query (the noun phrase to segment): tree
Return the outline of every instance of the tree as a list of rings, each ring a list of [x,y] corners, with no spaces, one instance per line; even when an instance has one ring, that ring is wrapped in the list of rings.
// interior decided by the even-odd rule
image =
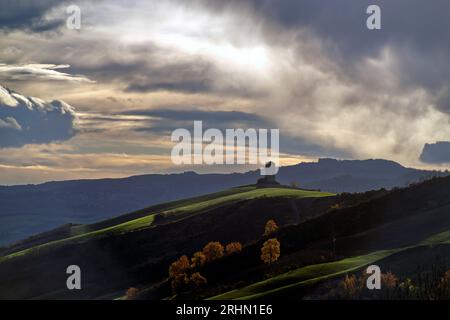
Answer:
[[[199,272],[196,272],[192,274],[190,278],[190,283],[194,288],[198,288],[203,286],[207,284],[207,279],[200,274]]]
[[[194,268],[198,268],[203,266],[206,262],[206,257],[204,253],[202,252],[196,252],[191,259],[191,267]]]
[[[129,300],[135,300],[139,297],[140,291],[140,290],[134,287],[130,287],[126,292],[126,299]]]
[[[280,256],[280,243],[276,238],[272,238],[272,239],[267,240],[263,245],[261,249],[261,260],[265,263],[270,264],[276,261],[277,261]]]
[[[188,289],[189,280],[190,280],[186,273],[182,273],[177,275],[176,275],[171,282],[172,289],[174,293],[176,293],[184,291]]]
[[[224,248],[222,244],[219,242],[209,242],[203,249],[203,254],[205,255],[207,263],[220,258],[223,257],[224,252]]]
[[[170,278],[174,278],[179,275],[184,273],[189,269],[190,265],[188,257],[185,255],[183,255],[176,261],[171,264],[169,268],[169,276]]]
[[[392,289],[396,287],[398,283],[399,282],[397,277],[392,273],[390,272],[386,272],[388,273],[382,273],[381,276],[381,282],[382,288]]]
[[[340,282],[339,286],[342,290],[343,296],[347,299],[355,299],[359,297],[361,293],[362,288],[361,283],[366,283],[362,280],[357,278],[356,275],[351,275],[350,277],[346,274],[344,279]]]
[[[225,248],[227,255],[232,255],[230,254],[238,253],[242,251],[242,246],[240,242],[232,242],[228,244],[227,244]]]
[[[277,231],[278,227],[275,221],[271,219],[272,220],[268,220],[265,226],[264,236],[268,236]]]

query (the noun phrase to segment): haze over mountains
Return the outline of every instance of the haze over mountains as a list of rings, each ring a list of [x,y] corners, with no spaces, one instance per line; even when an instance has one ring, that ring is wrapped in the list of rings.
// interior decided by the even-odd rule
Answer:
[[[150,174],[117,179],[77,180],[44,183],[36,185],[0,186],[0,245],[5,245],[36,233],[41,232],[69,223],[90,223],[159,203],[182,199],[242,185],[254,184],[260,176],[256,170],[245,173],[221,174],[199,174],[192,172],[177,174]],[[420,170],[404,167],[394,161],[380,160],[347,160],[321,159],[317,162],[305,163],[280,168],[277,179],[281,184],[297,183],[303,188],[339,193],[344,192],[360,192],[383,188],[402,187],[430,177],[446,175],[446,172]]]

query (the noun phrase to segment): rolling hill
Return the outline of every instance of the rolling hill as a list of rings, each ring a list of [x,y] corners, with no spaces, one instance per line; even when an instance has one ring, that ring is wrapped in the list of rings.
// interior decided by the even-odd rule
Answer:
[[[176,174],[156,174],[136,176],[118,179],[80,180],[52,182],[35,185],[0,186],[0,246],[14,242],[36,233],[43,232],[70,223],[90,224],[148,206],[198,196],[202,194],[217,192],[240,185],[253,184],[259,177],[259,173],[255,171],[244,173],[222,174],[198,174],[191,172]],[[447,173],[406,168],[392,161],[380,160],[347,160],[321,159],[317,162],[305,163],[280,168],[277,180],[286,185],[293,181],[298,182],[301,187],[335,193],[348,192],[362,192],[382,188],[403,187],[415,181],[419,181],[431,176],[443,175]]]
[[[433,179],[405,188],[389,191],[383,190],[354,194],[334,194],[282,187],[278,188],[258,188],[252,185],[229,189],[224,191],[150,207],[90,225],[71,225],[29,238],[3,251],[0,258],[0,298],[63,298],[121,298],[128,287],[135,286],[142,288],[142,298],[161,299],[172,296],[167,276],[168,265],[182,254],[192,255],[210,241],[230,242],[239,240],[243,245],[243,252],[226,257],[202,267],[200,271],[208,280],[208,287],[195,292],[188,292],[172,298],[183,299],[241,299],[321,297],[316,291],[347,273],[356,272],[368,264],[376,262],[388,270],[394,270],[399,275],[414,276],[414,270],[440,256],[450,257],[450,177]],[[280,227],[276,235],[281,244],[281,259],[268,267],[260,262],[260,248],[265,240],[262,236],[265,222],[274,218]],[[79,264],[83,273],[83,291],[70,291],[65,288],[65,268],[71,264]],[[450,261],[444,259],[443,264],[450,269]]]
[[[165,265],[177,256],[180,250],[193,251],[213,238],[223,241],[230,241],[236,237],[244,243],[257,239],[264,224],[279,209],[286,212],[279,215],[277,219],[281,225],[296,222],[298,211],[309,202],[323,198],[325,207],[329,205],[332,194],[286,188],[257,188],[253,186],[247,186],[186,200],[155,206],[95,224],[82,226],[71,226],[63,230],[59,229],[29,238],[3,251],[0,261],[1,288],[16,288],[7,292],[34,292],[29,298],[38,296],[47,292],[58,292],[64,290],[65,282],[58,281],[65,277],[64,273],[54,277],[56,271],[70,261],[77,261],[84,270],[90,286],[97,288],[85,297],[94,297],[106,290],[102,285],[105,281],[110,282],[120,273],[126,278],[113,285],[121,287],[126,279],[148,277],[139,271],[146,267],[154,271],[156,276],[162,276],[166,269]],[[35,280],[39,293],[30,288],[29,277],[36,277],[43,281]],[[312,210],[304,212],[303,219],[316,213]],[[9,271],[15,270],[14,275],[2,277]],[[39,261],[37,270],[31,261]],[[291,206],[297,206],[298,201],[298,209],[294,211]],[[49,276],[57,281],[48,281]]]

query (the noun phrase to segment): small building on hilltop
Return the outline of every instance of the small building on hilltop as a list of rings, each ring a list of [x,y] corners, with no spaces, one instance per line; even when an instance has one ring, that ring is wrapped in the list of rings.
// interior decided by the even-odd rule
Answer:
[[[257,180],[256,186],[259,187],[267,187],[280,186],[280,183],[276,181],[276,175],[263,175],[263,177]],[[273,165],[274,166],[275,164],[271,161],[267,163],[266,162],[265,168],[269,168]]]

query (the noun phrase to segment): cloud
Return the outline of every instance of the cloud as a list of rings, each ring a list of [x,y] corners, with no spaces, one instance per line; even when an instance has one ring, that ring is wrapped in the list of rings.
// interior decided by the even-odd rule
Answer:
[[[381,9],[382,29],[375,31],[368,30],[365,25],[367,16],[366,11],[368,6],[375,3],[371,0],[328,1],[306,0],[269,0],[265,1],[251,0],[202,0],[202,5],[213,13],[218,12],[228,12],[241,17],[242,21],[253,20],[261,26],[264,41],[272,46],[287,46],[295,48],[295,44],[306,40],[295,36],[301,31],[309,33],[310,38],[321,43],[321,54],[312,60],[318,61],[323,54],[330,56],[336,64],[350,76],[358,76],[358,66],[360,62],[370,58],[376,59],[387,47],[400,58],[392,68],[398,76],[401,88],[406,90],[417,87],[425,88],[433,95],[432,102],[437,109],[450,114],[450,87],[446,84],[450,83],[450,42],[445,35],[446,30],[450,30],[450,20],[447,15],[450,10],[450,2],[446,0],[438,0],[431,2],[419,0],[379,0],[375,2]]]
[[[420,160],[426,163],[435,164],[450,164],[450,142],[446,141],[439,141],[439,142],[427,144],[424,145],[422,153],[420,156]]]
[[[22,130],[22,128],[18,123],[15,118],[11,117],[7,117],[4,119],[0,119],[0,130],[3,129],[7,129],[20,130],[18,131]]]
[[[282,148],[289,148],[291,153],[336,157],[369,158],[389,158],[411,166],[420,165],[419,156],[425,143],[431,141],[448,141],[450,136],[449,118],[450,110],[450,43],[445,36],[445,31],[450,29],[450,1],[427,2],[419,0],[376,1],[382,8],[382,31],[368,31],[365,25],[366,9],[372,0],[327,1],[319,0],[258,0],[156,1],[138,1],[131,2],[115,1],[82,3],[83,26],[80,32],[61,31],[50,36],[21,32],[6,33],[0,44],[0,59],[14,65],[29,61],[50,61],[58,65],[70,65],[70,72],[98,81],[95,86],[74,87],[71,81],[59,81],[66,99],[85,111],[95,113],[116,113],[129,108],[184,108],[185,112],[160,110],[150,112],[147,119],[112,118],[116,125],[92,117],[84,122],[90,126],[91,138],[100,145],[106,134],[117,132],[118,146],[124,146],[130,138],[122,132],[145,136],[148,140],[175,127],[192,127],[191,119],[202,116],[206,124],[215,127],[241,125],[258,126],[250,119],[230,119],[229,109],[250,114],[268,122],[267,126],[280,128]],[[53,95],[54,83],[40,85],[31,83],[31,92]],[[225,114],[202,113],[207,109]],[[42,16],[49,16],[50,9]]]
[[[239,74],[242,70],[237,72],[224,70],[208,57],[197,54],[188,54],[150,42],[142,44],[129,44],[125,47],[117,48],[114,42],[104,41],[101,46],[88,40],[80,40],[83,44],[80,48],[95,46],[97,50],[102,52],[101,61],[98,61],[97,53],[89,50],[74,48],[72,55],[77,57],[71,69],[78,73],[85,74],[94,79],[105,82],[115,81],[125,93],[148,93],[163,92],[189,94],[195,94],[216,95],[224,97],[237,97],[252,98],[264,96],[265,92],[255,85],[256,79],[252,82],[248,82],[246,77]]]
[[[269,121],[260,116],[255,114],[237,111],[214,111],[190,109],[143,109],[139,110],[131,110],[120,113],[123,115],[134,116],[144,116],[149,118],[143,120],[134,130],[141,132],[147,132],[165,134],[170,137],[170,132],[178,128],[183,128],[192,129],[194,121],[202,121],[204,129],[211,128],[216,128],[220,130],[239,128],[247,129],[248,128],[265,128],[270,129],[272,125]]]
[[[145,92],[166,91],[170,91],[188,93],[195,93],[211,91],[211,88],[207,81],[197,81],[199,82],[191,81],[179,82],[166,82],[144,83],[146,84],[138,83],[133,83],[126,87],[126,91],[133,92]]]
[[[58,70],[70,68],[70,65],[41,64],[32,64],[14,65],[0,64],[0,77],[5,80],[25,80],[34,79],[50,81],[61,81],[84,82],[92,83],[95,82],[81,75],[74,75],[67,73],[65,73]]]
[[[68,2],[64,0],[41,0],[37,1],[31,0],[2,0],[0,15],[0,29],[7,30],[23,30],[35,32],[43,32],[57,29],[65,23],[65,16],[53,17],[49,14],[52,10]]]
[[[170,120],[185,121],[192,121],[196,120],[217,123],[244,122],[257,127],[266,127],[270,124],[264,118],[258,115],[250,113],[238,111],[214,111],[190,109],[147,109],[142,110],[128,110],[121,113],[125,115],[143,115],[153,117],[162,118]]]
[[[178,128],[185,128],[192,131],[194,121],[203,121],[203,130],[210,128],[216,128],[225,132],[226,129],[237,129],[241,128],[245,130],[250,128],[257,129],[279,129],[277,123],[258,114],[239,111],[214,111],[191,109],[142,109],[140,110],[129,110],[121,113],[121,115],[142,117],[134,124],[134,130],[140,132],[155,133],[169,137],[172,131]],[[322,146],[297,136],[290,135],[283,129],[281,129],[280,140],[280,151],[289,154],[299,154],[301,150],[301,156],[314,156],[318,154],[323,156],[348,157],[350,154],[336,148]],[[107,121],[130,121],[129,119],[113,118]]]
[[[10,90],[0,86],[0,148],[11,147],[20,147],[26,144],[39,144],[70,139],[76,133],[75,123],[76,117],[74,109],[69,105],[61,101],[57,100],[46,102],[40,99],[32,97],[26,97]]]

